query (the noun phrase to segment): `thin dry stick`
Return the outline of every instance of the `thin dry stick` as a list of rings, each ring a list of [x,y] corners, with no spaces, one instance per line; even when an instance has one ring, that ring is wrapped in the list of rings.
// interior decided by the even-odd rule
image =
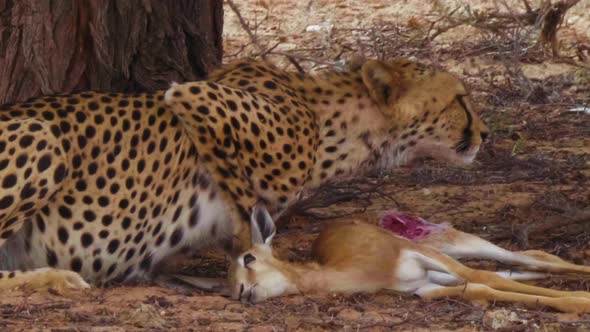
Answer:
[[[268,54],[271,52],[283,42],[279,41],[274,44],[274,45],[270,47],[262,53],[258,55],[261,56],[263,58]]]
[[[288,52],[277,51],[273,51],[268,54],[270,54],[284,56],[288,58],[291,57],[298,60],[303,61],[307,61],[323,65],[329,66],[331,67],[336,66],[336,63],[318,58],[314,58],[297,54]]]
[[[297,69],[299,73],[304,74],[305,72],[305,70],[303,68],[297,61],[293,56],[287,55],[286,56],[286,57],[291,64]]]
[[[353,180],[340,184],[332,184],[320,189],[312,194],[303,198],[292,206],[286,213],[286,215],[301,215],[311,217],[318,219],[328,219],[341,217],[366,211],[366,207],[371,205],[375,198],[385,199],[398,207],[401,205],[393,198],[392,192],[387,192],[386,188],[391,182],[386,180],[371,181],[363,180]],[[341,214],[319,214],[312,211],[312,210],[325,208],[338,203],[348,202],[349,201],[364,202],[364,208],[357,208],[352,211]]]
[[[251,30],[241,14],[241,13],[235,4],[232,0],[226,0],[231,9],[232,9],[238,18],[239,21],[241,26],[246,32],[250,38],[252,42],[258,49],[262,58],[264,59],[265,57],[266,51],[260,44],[256,36]]]
[[[467,17],[456,17],[452,16],[460,9],[469,7],[458,7],[451,11],[439,17],[431,23],[423,43],[429,42],[433,40],[441,34],[459,26],[468,25],[483,30],[487,30],[500,35],[505,35],[504,30],[517,27],[523,28],[529,25],[534,25],[538,18],[540,10],[531,10],[529,5],[525,1],[526,12],[517,14],[512,11],[508,5],[504,5],[509,9],[509,13],[489,12],[480,13],[467,10]],[[435,26],[443,21],[448,23],[441,27],[435,29]]]
[[[449,13],[439,18],[433,22],[431,24],[426,34],[426,36],[423,41],[423,45],[424,44],[434,39],[439,35],[451,29],[461,25],[465,24],[465,22],[456,22],[452,24],[442,28],[437,29],[437,31],[432,35],[430,35],[431,32],[436,24],[444,20],[446,20],[450,21],[450,17],[458,10],[461,8],[457,7]]]

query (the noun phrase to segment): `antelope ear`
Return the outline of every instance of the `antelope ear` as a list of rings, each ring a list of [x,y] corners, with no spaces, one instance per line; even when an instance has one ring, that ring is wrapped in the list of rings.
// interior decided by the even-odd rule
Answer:
[[[270,245],[272,239],[276,233],[276,228],[271,216],[264,205],[258,204],[253,207],[251,215],[251,237],[253,245],[259,244]]]
[[[372,98],[379,106],[386,106],[396,101],[399,97],[401,93],[401,74],[395,69],[381,61],[375,60],[369,60],[361,67],[361,73],[362,79]]]

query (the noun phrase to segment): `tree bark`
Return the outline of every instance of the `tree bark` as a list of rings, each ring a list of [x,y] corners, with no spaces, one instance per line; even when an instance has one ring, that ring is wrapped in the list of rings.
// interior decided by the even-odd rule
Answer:
[[[125,92],[164,89],[173,81],[179,82],[200,79],[213,67],[221,63],[223,17],[222,0],[0,0],[0,104],[25,100],[35,96],[84,90]]]

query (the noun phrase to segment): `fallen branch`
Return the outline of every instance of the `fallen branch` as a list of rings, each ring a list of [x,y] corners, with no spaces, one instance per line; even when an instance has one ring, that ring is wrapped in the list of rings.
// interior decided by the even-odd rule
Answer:
[[[552,53],[554,57],[559,57],[559,42],[557,38],[557,32],[563,23],[566,12],[572,7],[576,5],[580,0],[564,0],[548,7],[547,11],[543,14],[543,23],[541,33],[539,37],[538,44],[542,47],[546,47],[548,43],[551,47]]]
[[[528,26],[541,27],[541,31],[537,41],[537,46],[544,48],[549,44],[554,57],[559,57],[559,42],[557,38],[557,32],[562,25],[565,16],[568,10],[577,4],[581,0],[562,0],[552,5],[550,0],[543,1],[538,9],[533,10],[527,0],[522,0],[526,11],[519,13],[514,13],[508,5],[504,4],[509,13],[504,13],[496,11],[490,12],[484,12],[472,11],[469,6],[458,7],[447,13],[437,14],[439,15],[431,24],[422,43],[430,42],[440,35],[459,26],[468,25],[481,30],[489,31],[510,41],[510,36],[504,32],[511,29],[523,29]],[[458,17],[454,15],[462,8],[464,9],[462,16]],[[529,30],[522,38],[526,37],[533,30]],[[441,25],[442,21],[446,24]]]

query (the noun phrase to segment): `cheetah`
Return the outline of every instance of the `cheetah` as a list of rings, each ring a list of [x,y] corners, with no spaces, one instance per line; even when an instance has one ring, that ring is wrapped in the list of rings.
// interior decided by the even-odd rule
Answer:
[[[472,162],[489,131],[473,110],[467,89],[459,79],[445,71],[407,60],[378,61],[368,60],[351,70],[310,75],[283,71],[266,62],[247,59],[225,66],[212,72],[206,81],[174,84],[166,91],[130,94],[88,92],[39,98],[0,107],[0,290],[23,285],[38,289],[101,286],[152,276],[159,263],[184,249],[196,250],[211,245],[220,245],[229,255],[236,255],[251,247],[249,216],[253,207],[261,201],[268,207],[273,218],[277,218],[305,192],[312,191],[326,184],[394,168],[425,156],[459,165]]]

